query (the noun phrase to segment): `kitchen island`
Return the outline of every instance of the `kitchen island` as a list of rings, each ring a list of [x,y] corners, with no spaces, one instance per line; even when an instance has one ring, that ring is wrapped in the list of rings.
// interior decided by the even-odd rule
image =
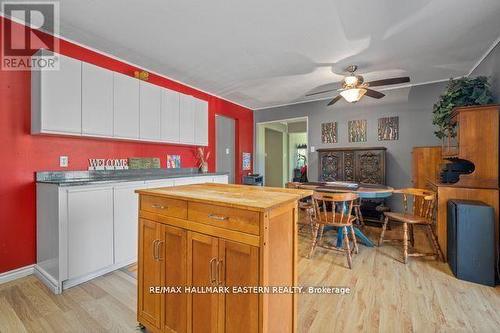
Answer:
[[[197,184],[139,191],[139,226],[138,287],[137,321],[154,332],[292,332],[296,330],[296,309],[297,295],[289,293],[262,293],[251,291],[238,293],[234,287],[296,286],[297,280],[297,201],[306,196],[312,195],[312,191],[220,184]],[[221,293],[202,293],[202,287],[220,287]],[[177,289],[167,287],[182,287]]]

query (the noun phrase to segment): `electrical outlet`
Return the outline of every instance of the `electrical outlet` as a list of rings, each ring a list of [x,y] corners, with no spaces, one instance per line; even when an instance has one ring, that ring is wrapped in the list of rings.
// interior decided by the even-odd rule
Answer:
[[[68,156],[60,156],[60,164],[59,162],[61,168],[62,167],[68,167],[69,161],[69,160]]]

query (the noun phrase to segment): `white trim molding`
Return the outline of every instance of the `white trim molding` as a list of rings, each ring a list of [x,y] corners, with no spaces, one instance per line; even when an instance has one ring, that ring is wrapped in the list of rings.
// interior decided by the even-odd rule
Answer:
[[[33,274],[34,270],[34,264],[33,264],[31,265],[30,265],[19,268],[2,273],[0,273],[0,284],[1,284],[21,278]]]

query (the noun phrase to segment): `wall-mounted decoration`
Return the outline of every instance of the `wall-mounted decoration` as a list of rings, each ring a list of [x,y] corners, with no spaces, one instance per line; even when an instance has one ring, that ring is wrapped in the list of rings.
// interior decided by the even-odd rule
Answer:
[[[394,117],[378,118],[378,141],[389,140],[399,140],[399,117]]]
[[[251,153],[243,152],[242,155],[242,169],[245,170],[251,170]]]
[[[137,158],[133,157],[128,159],[128,164],[130,169],[147,169],[160,168],[160,159],[158,158]]]
[[[330,122],[328,123],[322,123],[321,125],[321,129],[322,143],[337,143],[337,122]]]
[[[167,153],[167,159],[166,164],[167,168],[181,168],[181,156],[179,155],[168,155]]]
[[[367,120],[352,120],[348,122],[348,128],[349,142],[366,142],[367,140]]]
[[[137,79],[144,81],[148,81],[149,79],[149,73],[146,71],[134,71],[134,77]]]

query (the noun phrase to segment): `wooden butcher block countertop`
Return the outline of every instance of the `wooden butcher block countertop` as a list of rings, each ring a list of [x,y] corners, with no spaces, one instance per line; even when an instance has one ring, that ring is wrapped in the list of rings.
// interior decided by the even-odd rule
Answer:
[[[265,211],[287,203],[293,202],[305,197],[312,195],[313,191],[309,190],[302,190],[266,187],[226,184],[204,183],[206,184],[198,184],[140,190],[136,190],[136,193],[146,195],[166,197],[197,202],[211,203],[217,205],[232,207],[256,211]]]

